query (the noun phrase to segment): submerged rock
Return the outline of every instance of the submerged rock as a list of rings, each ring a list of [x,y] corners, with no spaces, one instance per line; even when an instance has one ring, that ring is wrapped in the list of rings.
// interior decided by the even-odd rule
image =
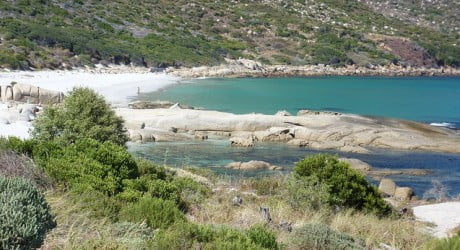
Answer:
[[[282,170],[283,168],[279,166],[271,165],[270,163],[262,161],[256,161],[252,160],[254,161],[242,162],[234,162],[230,163],[223,167],[227,168],[241,170],[259,170],[263,169],[272,170]]]

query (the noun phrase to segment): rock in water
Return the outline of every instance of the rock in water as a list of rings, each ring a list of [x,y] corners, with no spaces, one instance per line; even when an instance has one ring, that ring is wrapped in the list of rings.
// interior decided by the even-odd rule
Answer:
[[[254,145],[254,140],[251,138],[231,137],[230,140],[231,146],[248,147],[253,147]]]
[[[372,167],[367,163],[358,159],[350,158],[339,158],[339,160],[347,163],[350,164],[351,168],[363,172],[367,172],[372,170]]]
[[[262,169],[273,170],[282,170],[282,167],[278,166],[272,165],[270,163],[262,161],[249,161],[247,162],[233,162],[226,165],[225,168],[228,168],[240,170],[258,170]]]

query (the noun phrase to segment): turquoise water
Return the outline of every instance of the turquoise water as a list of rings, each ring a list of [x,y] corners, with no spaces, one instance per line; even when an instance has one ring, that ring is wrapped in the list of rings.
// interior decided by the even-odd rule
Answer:
[[[257,113],[273,114],[280,110],[287,110],[293,114],[302,109],[324,110],[407,119],[429,123],[445,123],[444,125],[455,128],[460,128],[460,78],[433,78],[429,77],[411,78],[367,77],[317,77],[313,78],[251,78],[229,79],[202,79],[171,86],[161,91],[140,95],[138,99],[155,100],[166,100],[208,109],[237,113]],[[291,170],[294,163],[305,156],[320,152],[277,144],[260,144],[253,148],[236,148],[229,146],[228,141],[188,141],[190,142],[154,143],[130,146],[130,150],[134,153],[158,163],[178,167],[191,165],[210,168],[219,173],[234,176],[255,176],[275,173],[271,171],[244,172],[224,169],[220,167],[232,161],[262,160],[285,167],[287,173]],[[427,176],[391,176],[399,185],[412,187],[420,197],[432,186],[432,180],[441,181],[449,190],[451,196],[460,195],[460,155],[416,152],[402,152],[381,150],[369,155],[349,154],[338,152],[330,152],[345,157],[358,158],[377,168],[399,169],[414,168],[427,169],[433,172]]]
[[[254,112],[268,114],[273,114],[280,110],[286,110],[294,114],[300,109],[328,110],[346,113],[351,113],[399,118],[431,123],[451,123],[460,128],[460,77],[409,77],[403,78],[381,77],[315,77],[313,78],[251,78],[194,80],[190,83],[186,83],[172,86],[161,91],[142,95],[139,99],[158,100],[167,100],[202,108],[237,113],[249,113]]]
[[[306,156],[323,152],[337,154],[341,157],[355,158],[363,160],[377,169],[424,169],[432,171],[428,176],[414,176],[400,175],[388,176],[399,185],[412,187],[418,196],[423,197],[424,193],[431,188],[433,180],[439,181],[448,188],[450,196],[454,197],[460,195],[460,155],[401,151],[377,150],[372,154],[360,154],[326,151],[317,151],[305,148],[293,147],[276,143],[261,143],[252,148],[231,147],[227,141],[209,140],[207,141],[164,142],[141,144],[130,144],[129,149],[132,153],[157,163],[175,167],[194,166],[208,168],[218,173],[234,177],[267,175],[279,173],[277,171],[261,170],[247,172],[222,168],[226,164],[236,161],[262,160],[275,165],[283,166],[285,173],[291,171],[295,163]]]

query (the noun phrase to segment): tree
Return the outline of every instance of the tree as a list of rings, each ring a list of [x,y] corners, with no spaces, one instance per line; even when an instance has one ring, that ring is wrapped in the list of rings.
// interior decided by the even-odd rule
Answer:
[[[49,141],[54,140],[62,145],[68,145],[74,143],[77,139],[90,138],[102,142],[110,141],[119,145],[125,145],[128,139],[126,132],[123,126],[123,119],[116,115],[104,98],[88,88],[74,88],[69,94],[62,104],[47,107],[34,123],[33,138],[39,141]]]

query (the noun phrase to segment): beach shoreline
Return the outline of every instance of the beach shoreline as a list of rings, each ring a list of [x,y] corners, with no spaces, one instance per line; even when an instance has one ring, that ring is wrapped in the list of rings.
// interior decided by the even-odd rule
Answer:
[[[243,59],[233,60],[227,59],[225,64],[214,66],[205,66],[186,68],[187,67],[177,68],[167,68],[164,72],[185,78],[231,78],[254,77],[310,77],[333,76],[376,76],[399,77],[434,76],[460,76],[460,69],[451,67],[442,67],[434,68],[416,67],[396,65],[375,66],[371,65],[367,67],[352,65],[348,65],[344,67],[334,67],[327,65],[304,65],[300,66],[288,65],[266,65],[253,60]]]

